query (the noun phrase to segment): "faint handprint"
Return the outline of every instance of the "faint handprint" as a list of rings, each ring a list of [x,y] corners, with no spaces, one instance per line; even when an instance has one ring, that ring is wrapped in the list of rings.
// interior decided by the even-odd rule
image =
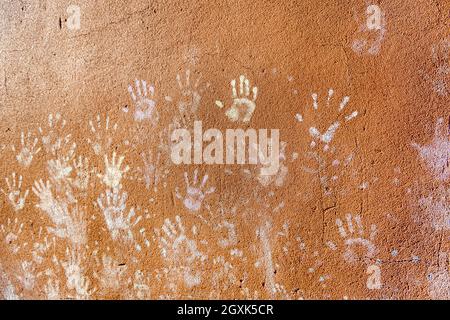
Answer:
[[[28,195],[29,191],[27,188],[22,196],[22,185],[23,179],[20,174],[16,180],[16,174],[17,173],[13,172],[11,178],[5,178],[7,188],[6,192],[4,189],[0,189],[2,193],[4,193],[13,208],[16,212],[21,210],[24,208],[26,199]]]
[[[16,154],[16,158],[19,164],[24,167],[28,167],[30,166],[34,156],[40,152],[41,148],[37,146],[38,138],[32,139],[30,131],[26,136],[22,130],[21,135],[20,146],[20,150],[18,154]],[[12,148],[13,152],[16,152],[16,148],[13,144]]]
[[[126,210],[126,201],[129,195],[125,192],[120,192],[118,188],[111,189],[113,190],[108,190],[97,199],[97,203],[104,216],[108,229],[111,233],[113,240],[117,240],[121,239],[126,242],[133,241],[132,227],[138,223],[140,219],[139,218],[132,222],[132,219],[135,215],[134,208],[131,208],[127,215]]]
[[[184,173],[184,177],[186,186],[186,192],[185,197],[181,195],[177,186],[175,190],[177,198],[183,200],[183,203],[186,208],[191,211],[199,211],[204,200],[207,195],[213,193],[216,189],[213,187],[208,188],[210,189],[204,190],[206,183],[208,179],[207,173],[199,184],[198,177],[198,171],[199,170],[195,169],[192,184],[190,184],[188,177],[187,172]]]
[[[135,89],[133,89],[132,85],[129,85],[128,88],[129,93],[133,101],[135,109],[134,112],[134,119],[139,122],[148,119],[150,119],[153,124],[156,124],[158,120],[158,114],[156,110],[156,102],[154,98],[155,88],[151,85],[147,85],[146,80],[135,80]],[[124,112],[128,112],[128,109],[123,109]]]

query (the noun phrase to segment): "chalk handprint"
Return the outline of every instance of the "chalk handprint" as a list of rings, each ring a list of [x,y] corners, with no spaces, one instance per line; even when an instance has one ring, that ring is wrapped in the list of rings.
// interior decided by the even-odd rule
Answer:
[[[20,146],[20,150],[18,154],[16,154],[16,158],[19,164],[24,167],[28,167],[30,166],[34,156],[40,152],[41,148],[37,146],[38,138],[32,139],[30,131],[26,136],[22,130],[21,135]],[[12,147],[13,152],[17,152],[15,146]]]
[[[24,208],[26,199],[29,193],[27,188],[22,196],[22,183],[23,179],[20,174],[16,180],[16,174],[17,173],[13,172],[11,178],[5,178],[6,183],[7,187],[7,190],[1,189],[1,192],[5,194],[14,210],[18,211]]]
[[[187,172],[184,173],[185,182],[186,184],[186,194],[184,197],[180,194],[178,186],[175,190],[177,198],[183,200],[183,203],[186,208],[191,211],[199,211],[201,207],[203,201],[207,195],[212,193],[216,190],[213,186],[205,191],[204,189],[209,176],[207,174],[203,177],[202,181],[199,185],[198,178],[198,172],[197,168],[194,172],[194,177],[191,185],[188,178]]]
[[[125,192],[120,193],[118,188],[114,188],[112,191],[108,190],[97,199],[97,204],[102,211],[108,228],[111,233],[113,240],[121,239],[125,241],[133,241],[133,235],[131,229],[141,219],[137,218],[133,223],[132,219],[135,215],[134,208],[131,208],[127,215],[126,210],[126,201],[129,195]]]
[[[173,268],[179,268],[182,272],[185,284],[190,287],[200,284],[201,278],[200,272],[194,272],[192,266],[195,261],[202,262],[207,258],[197,249],[197,246],[195,240],[188,239],[180,217],[175,216],[176,226],[168,219],[165,220],[161,230],[156,230],[156,234],[159,238],[160,247],[162,256],[169,264]]]
[[[132,85],[129,85],[128,88],[129,93],[133,101],[135,109],[134,112],[134,120],[140,122],[149,119],[155,124],[158,120],[158,115],[156,111],[156,102],[154,99],[155,88],[151,85],[147,85],[146,80],[135,80],[135,89],[133,89]],[[128,108],[124,108],[123,111],[128,112]]]
[[[104,156],[105,170],[105,174],[96,174],[102,181],[105,185],[111,188],[120,188],[121,184],[120,183],[125,173],[129,171],[129,166],[125,166],[122,170],[121,166],[125,156],[121,156],[120,155],[116,163],[116,152],[113,152],[111,162],[109,162],[107,154]]]
[[[425,162],[429,169],[438,180],[445,181],[450,177],[450,169],[449,165],[450,153],[450,143],[447,126],[443,118],[438,118],[436,122],[434,136],[430,144],[420,145],[414,142],[411,144],[417,151],[421,159]]]
[[[258,91],[257,87],[253,87],[251,90],[252,94],[252,97],[250,97],[250,82],[243,74],[239,78],[239,96],[236,86],[236,80],[234,79],[231,81],[232,95],[233,102],[231,106],[225,113],[230,120],[234,122],[239,121],[246,122],[250,121],[254,111],[256,107],[256,102]],[[216,104],[219,108],[223,108],[224,106],[223,102],[218,100]]]
[[[351,214],[347,214],[346,217],[347,225],[347,229],[341,219],[336,219],[336,223],[341,237],[343,238],[346,249],[344,253],[344,258],[347,262],[351,263],[355,263],[359,260],[366,258],[373,258],[376,253],[376,248],[373,242],[375,238],[376,234],[376,226],[372,224],[371,227],[369,238],[366,238],[360,216],[358,215],[353,217]],[[357,246],[361,246],[365,252],[359,256],[356,250]],[[354,227],[354,221],[356,224],[356,231]]]

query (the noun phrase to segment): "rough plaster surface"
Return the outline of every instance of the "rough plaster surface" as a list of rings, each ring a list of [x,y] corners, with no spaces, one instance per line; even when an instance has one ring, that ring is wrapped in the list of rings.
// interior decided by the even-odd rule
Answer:
[[[261,298],[288,299],[448,299],[450,295],[449,262],[450,243],[449,94],[449,0],[321,1],[29,1],[2,1],[0,5],[0,129],[1,135],[0,296],[6,299],[76,299]],[[194,120],[202,120],[204,128],[280,129],[281,151],[279,172],[262,178],[256,165],[174,165],[169,156],[169,134],[177,125],[192,128]],[[249,122],[231,122],[226,113],[232,102],[230,81],[244,74],[258,90],[253,114]],[[69,28],[71,12],[66,10],[71,4],[80,7],[80,29]],[[368,7],[375,4],[382,11],[378,21],[369,21]],[[143,96],[147,87],[147,97],[140,98],[135,78]]]

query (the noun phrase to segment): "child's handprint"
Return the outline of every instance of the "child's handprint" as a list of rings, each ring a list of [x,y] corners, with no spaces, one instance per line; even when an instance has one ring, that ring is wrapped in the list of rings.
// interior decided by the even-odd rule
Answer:
[[[12,172],[11,181],[9,178],[5,178],[6,183],[7,187],[7,191],[0,189],[2,193],[6,195],[11,205],[16,212],[24,208],[26,199],[29,193],[29,189],[26,189],[23,195],[21,195],[22,191],[22,183],[23,179],[21,175],[16,180],[16,172]]]
[[[239,79],[239,96],[236,87],[236,81],[234,78],[231,82],[232,92],[232,96],[233,102],[230,108],[226,111],[226,115],[231,121],[236,122],[236,121],[249,122],[251,118],[256,107],[256,101],[258,93],[258,88],[253,86],[252,91],[252,96],[250,99],[250,81],[242,74]],[[216,104],[219,108],[223,108],[224,106],[223,102],[218,100]]]
[[[205,191],[204,190],[205,185],[208,179],[207,173],[203,178],[201,184],[198,183],[198,171],[199,170],[195,169],[192,184],[190,184],[187,173],[185,171],[184,175],[186,186],[186,194],[184,198],[179,192],[179,188],[176,186],[176,195],[178,199],[183,199],[183,203],[186,208],[191,211],[199,211],[201,207],[203,201],[207,195],[212,193],[216,190],[213,186]]]
[[[419,155],[436,178],[441,181],[447,180],[450,176],[450,169],[449,165],[450,153],[450,141],[447,126],[443,118],[437,118],[433,140],[428,145],[420,145],[414,142],[411,145],[418,151]]]
[[[178,268],[182,271],[184,280],[187,286],[191,287],[200,284],[201,276],[199,272],[194,273],[192,264],[196,262],[202,262],[207,258],[197,249],[197,245],[195,240],[188,239],[180,217],[176,215],[176,226],[168,219],[165,220],[161,230],[155,230],[156,234],[159,238],[161,253],[172,268]]]
[[[151,119],[152,123],[156,124],[158,120],[158,115],[156,109],[156,102],[154,99],[155,88],[151,85],[147,85],[146,80],[135,80],[135,91],[132,86],[133,85],[129,85],[128,88],[129,93],[134,103],[135,109],[134,113],[134,117],[135,121],[142,121],[146,119]],[[122,111],[128,112],[127,107]]]
[[[201,97],[199,89],[199,84],[201,77],[198,77],[193,86],[190,81],[190,72],[188,69],[186,72],[185,84],[181,81],[181,77],[178,73],[176,77],[180,91],[180,98],[177,104],[179,110],[182,117],[187,117],[189,120],[195,113],[198,109],[200,105]]]
[[[373,258],[376,253],[376,248],[373,242],[375,238],[377,229],[372,223],[369,238],[364,235],[364,229],[359,214],[353,217],[350,213],[346,215],[347,225],[347,231],[341,219],[336,219],[336,224],[337,224],[340,235],[343,239],[346,246],[346,250],[344,253],[344,257],[346,261],[350,263],[354,263],[361,259],[368,258]],[[366,251],[360,255],[356,252],[356,246],[361,246]],[[353,222],[356,222],[356,229],[355,231]],[[354,232],[357,231],[357,234]]]
[[[129,166],[125,166],[122,170],[121,166],[125,157],[120,155],[116,163],[116,152],[113,152],[111,162],[109,162],[107,154],[104,156],[105,170],[104,174],[97,174],[98,178],[100,178],[105,185],[112,188],[120,188],[121,184],[120,183],[125,173],[129,171]]]
[[[19,164],[24,167],[28,167],[30,166],[34,156],[40,152],[42,148],[38,147],[37,149],[38,138],[36,138],[32,139],[30,131],[26,136],[22,130],[21,135],[21,145],[19,153],[15,156]],[[16,152],[16,149],[14,145],[12,147],[13,152]]]
[[[111,233],[113,240],[123,239],[126,242],[133,241],[133,236],[131,228],[139,222],[139,218],[133,222],[131,221],[135,214],[134,208],[131,208],[127,215],[126,210],[126,202],[128,195],[126,192],[120,193],[118,188],[114,188],[112,191],[108,190],[97,199],[97,203],[104,216],[108,228]]]

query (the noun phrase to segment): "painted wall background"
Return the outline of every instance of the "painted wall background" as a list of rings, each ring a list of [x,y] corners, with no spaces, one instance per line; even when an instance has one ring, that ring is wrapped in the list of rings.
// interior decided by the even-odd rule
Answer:
[[[449,149],[449,1],[418,0],[414,1],[145,1],[2,1],[0,5],[0,127],[1,137],[0,294],[5,299],[106,299],[230,298],[321,299],[448,299],[450,295],[449,267],[450,191]],[[204,128],[279,128],[282,145],[279,171],[273,177],[261,177],[258,165],[174,165],[169,158],[171,130],[182,125],[192,129],[194,120],[202,120]],[[227,111],[233,102],[231,80],[239,84],[241,74],[249,80],[249,91],[242,94],[256,106],[248,121],[230,121]],[[377,9],[381,18],[373,20]]]

